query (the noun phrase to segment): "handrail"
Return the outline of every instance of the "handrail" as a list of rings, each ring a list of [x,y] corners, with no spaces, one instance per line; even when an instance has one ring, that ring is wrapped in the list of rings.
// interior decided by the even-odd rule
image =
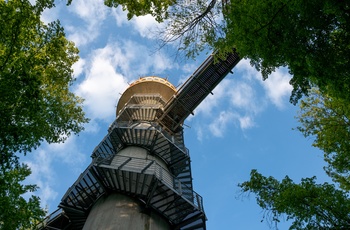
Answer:
[[[59,208],[57,209],[53,212],[46,216],[41,222],[36,225],[36,229],[41,229],[45,227],[49,222],[53,220],[57,217],[59,217],[59,216],[64,214],[64,212],[62,208]]]
[[[98,167],[111,168],[126,171],[146,174],[150,175],[154,175],[155,177],[169,188],[175,191],[189,202],[195,207],[199,210],[203,211],[203,198],[189,187],[183,183],[155,160],[150,160],[142,158],[126,156],[116,155],[113,158],[113,162],[111,162],[111,159],[101,159],[95,163]],[[149,162],[153,162],[151,166]],[[148,167],[145,169],[143,168]]]

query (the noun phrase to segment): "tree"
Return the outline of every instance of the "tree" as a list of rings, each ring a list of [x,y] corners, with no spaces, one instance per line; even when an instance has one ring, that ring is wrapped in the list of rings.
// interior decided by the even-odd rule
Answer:
[[[7,229],[16,229],[26,227],[34,220],[40,218],[43,213],[39,205],[39,198],[32,196],[27,202],[22,195],[36,189],[35,185],[22,185],[22,181],[30,174],[30,169],[25,165],[19,163],[18,153],[27,153],[36,148],[45,140],[49,143],[62,142],[68,138],[71,134],[75,134],[83,130],[83,123],[87,122],[82,109],[82,99],[73,94],[69,89],[74,80],[72,66],[78,59],[78,51],[74,44],[66,39],[63,29],[58,21],[45,25],[40,20],[40,16],[44,9],[53,7],[53,0],[38,0],[33,5],[27,0],[0,0],[0,125],[1,129],[0,136],[0,208],[0,228]]]
[[[63,141],[72,133],[79,133],[83,128],[82,123],[87,122],[81,106],[82,99],[74,95],[69,89],[74,80],[72,66],[78,59],[78,51],[72,42],[67,41],[63,30],[58,21],[45,26],[40,20],[40,14],[46,8],[52,6],[53,0],[45,0],[39,1],[33,6],[26,0],[0,1],[1,16],[0,21],[1,26],[0,35],[0,122],[2,129],[0,136],[0,151],[13,153],[18,151],[25,153],[36,147],[44,140],[50,143]]]
[[[297,0],[273,0],[265,1],[245,0],[231,0],[225,15],[225,37],[214,42],[215,48],[226,50],[235,46],[242,57],[251,59],[251,63],[262,73],[265,80],[276,67],[287,66],[292,74],[291,83],[293,87],[291,102],[296,103],[303,94],[307,94],[309,88],[315,85],[324,93],[350,101],[350,62],[349,58],[350,52],[350,47],[348,42],[350,38],[350,2],[342,0],[313,0],[309,1]]]
[[[315,137],[313,146],[317,147],[324,152],[324,159],[328,164],[325,169],[328,175],[344,189],[350,191],[350,108],[350,104],[343,99],[336,98],[321,94],[319,90],[315,89],[312,89],[309,96],[300,102],[300,109],[297,118],[301,126],[298,127],[298,130],[303,133],[305,137]]]
[[[324,153],[324,158],[327,163],[325,169],[328,175],[339,185],[339,189],[329,183],[319,184],[315,183],[316,177],[302,179],[301,184],[295,184],[289,177],[285,177],[281,182],[272,177],[266,177],[259,174],[256,170],[252,170],[250,180],[238,185],[243,192],[250,192],[255,193],[258,205],[268,213],[265,217],[268,221],[278,223],[283,215],[293,221],[290,229],[346,229],[350,228],[350,200],[349,196],[350,186],[350,178],[349,174],[350,170],[349,156],[350,150],[350,123],[349,119],[350,115],[350,106],[343,98],[337,98],[322,94],[317,88],[312,88],[309,93],[309,96],[300,101],[300,110],[297,116],[300,126],[296,128],[307,137],[315,137],[313,146],[320,148]]]
[[[244,193],[251,192],[255,194],[258,205],[265,211],[264,218],[268,221],[275,224],[276,227],[285,214],[287,220],[293,221],[289,229],[350,229],[350,200],[348,194],[341,190],[336,189],[335,186],[327,183],[321,184],[315,184],[316,177],[302,179],[300,184],[295,184],[287,175],[281,182],[272,177],[267,177],[263,176],[255,170],[252,170],[250,180],[238,185]]]
[[[6,164],[1,166],[0,181],[0,229],[34,229],[36,223],[44,217],[45,211],[40,208],[40,201],[38,197],[33,195],[27,200],[22,196],[28,192],[33,192],[37,190],[37,185],[23,185],[23,182],[27,176],[29,176],[31,172],[27,165],[18,163],[18,159],[14,157]]]

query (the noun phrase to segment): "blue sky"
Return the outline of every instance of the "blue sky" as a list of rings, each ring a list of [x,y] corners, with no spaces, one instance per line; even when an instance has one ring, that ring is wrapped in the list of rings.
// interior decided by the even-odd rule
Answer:
[[[203,197],[208,229],[269,229],[269,223],[261,222],[263,213],[256,203],[254,195],[241,197],[237,184],[249,179],[250,169],[256,169],[263,174],[281,179],[287,174],[298,183],[301,177],[318,176],[318,183],[328,180],[322,169],[323,165],[322,153],[311,146],[313,139],[303,137],[301,133],[292,129],[298,125],[294,117],[298,108],[289,103],[291,87],[288,83],[290,78],[286,69],[279,69],[265,81],[261,81],[261,74],[249,65],[249,60],[242,60],[234,69],[234,74],[229,74],[195,111],[195,115],[188,118],[185,122],[185,143],[191,154],[194,189]],[[159,27],[151,16],[140,17],[127,21],[126,13],[119,8],[115,9],[108,8],[99,0],[74,0],[71,6],[67,7],[64,1],[58,2],[56,8],[46,11],[41,19],[46,22],[59,19],[64,27],[69,40],[73,40],[80,50],[80,60],[74,66],[76,81],[71,90],[85,99],[84,109],[91,122],[85,126],[85,130],[77,136],[71,136],[65,143],[49,145],[45,143],[38,149],[23,159],[32,169],[32,174],[26,182],[38,184],[40,188],[36,194],[40,196],[43,207],[47,207],[50,213],[55,210],[66,190],[70,187],[91,161],[90,156],[94,148],[107,133],[108,126],[115,120],[115,107],[121,94],[131,82],[143,76],[155,75],[166,78],[176,86],[180,85],[199,65],[205,59],[206,54],[200,55],[197,59],[178,62],[174,60],[175,47],[169,46],[157,51],[157,40],[153,33]],[[281,223],[280,229],[287,229],[288,224]]]

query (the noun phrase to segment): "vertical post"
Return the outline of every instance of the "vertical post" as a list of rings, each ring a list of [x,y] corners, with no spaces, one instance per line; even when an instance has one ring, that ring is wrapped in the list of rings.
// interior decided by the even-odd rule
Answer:
[[[178,190],[180,195],[182,195],[182,191],[181,182],[182,181],[178,180]]]
[[[199,210],[202,210],[201,200],[198,194],[196,194],[196,197]]]

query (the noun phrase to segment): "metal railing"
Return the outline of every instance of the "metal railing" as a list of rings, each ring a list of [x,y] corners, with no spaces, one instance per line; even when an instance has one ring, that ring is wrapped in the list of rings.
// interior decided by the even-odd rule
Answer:
[[[152,160],[127,156],[123,156],[115,155],[112,161],[109,159],[100,159],[100,161],[95,163],[97,166],[116,169],[126,171],[145,174],[153,175],[162,183],[174,191],[179,195],[185,199],[200,211],[203,211],[203,200],[201,196],[179,180],[179,179],[172,175],[169,171],[159,164],[156,160]]]
[[[53,212],[44,218],[41,222],[36,225],[35,229],[44,229],[47,225],[49,223],[55,219],[56,218],[61,217],[59,216],[64,215],[64,211],[60,208],[57,209]]]
[[[133,129],[132,127],[137,124],[145,123],[149,124],[149,127],[146,129],[153,129],[157,131],[162,134],[163,137],[167,139],[169,143],[171,143],[186,154],[188,157],[189,155],[189,151],[185,146],[184,148],[183,140],[181,137],[179,141],[174,135],[172,135],[161,127],[157,122],[146,122],[148,121],[140,122],[118,122],[116,119],[110,126],[109,131],[111,132],[112,129],[116,128]]]

